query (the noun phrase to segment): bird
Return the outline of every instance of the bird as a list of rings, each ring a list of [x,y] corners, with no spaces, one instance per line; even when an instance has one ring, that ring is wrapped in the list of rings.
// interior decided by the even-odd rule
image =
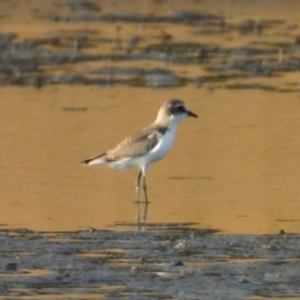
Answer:
[[[115,147],[94,157],[82,161],[81,164],[86,165],[106,165],[112,168],[122,169],[123,170],[134,167],[139,167],[139,172],[136,181],[136,203],[139,203],[140,197],[139,198],[141,180],[142,178],[142,186],[144,194],[145,208],[143,218],[144,223],[146,219],[147,206],[149,202],[147,192],[146,177],[146,173],[151,164],[165,157],[172,147],[176,134],[178,124],[182,121],[189,117],[198,118],[198,115],[189,110],[184,102],[178,99],[172,99],[163,103],[158,112],[156,120],[151,124],[140,131],[134,133],[122,141]]]

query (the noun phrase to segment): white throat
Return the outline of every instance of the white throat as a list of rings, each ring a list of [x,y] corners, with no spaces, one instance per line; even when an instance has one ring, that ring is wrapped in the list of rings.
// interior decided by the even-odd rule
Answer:
[[[182,114],[178,115],[171,115],[171,117],[169,119],[169,123],[170,125],[169,124],[170,127],[174,126],[178,126],[176,125],[181,122],[187,118],[187,114]]]

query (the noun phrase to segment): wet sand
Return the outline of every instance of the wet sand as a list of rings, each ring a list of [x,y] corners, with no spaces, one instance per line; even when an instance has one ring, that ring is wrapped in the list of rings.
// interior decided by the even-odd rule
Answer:
[[[299,235],[215,235],[203,230],[190,230],[178,227],[172,231],[138,232],[83,231],[75,233],[42,233],[23,230],[1,232],[0,236],[1,246],[0,299],[148,299],[297,299],[299,295]]]

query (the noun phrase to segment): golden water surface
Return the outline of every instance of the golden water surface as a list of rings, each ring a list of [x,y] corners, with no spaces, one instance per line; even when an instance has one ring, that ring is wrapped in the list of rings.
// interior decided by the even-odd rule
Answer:
[[[299,93],[283,93],[253,89],[200,88],[189,84],[182,87],[167,89],[154,89],[121,85],[104,87],[77,85],[50,85],[39,89],[29,86],[0,86],[0,129],[1,145],[0,176],[0,222],[2,228],[21,227],[37,230],[57,231],[86,229],[92,227],[99,229],[124,229],[124,227],[110,227],[118,222],[130,223],[135,221],[134,185],[138,170],[134,169],[123,172],[102,166],[85,167],[78,165],[82,160],[107,150],[129,134],[142,128],[154,121],[158,110],[163,101],[173,98],[183,99],[192,111],[199,115],[199,119],[189,119],[180,124],[174,147],[166,158],[150,167],[147,178],[150,202],[148,214],[148,223],[196,223],[195,228],[219,229],[227,233],[276,233],[282,229],[288,232],[300,232],[300,102]],[[1,32],[18,32],[20,40],[30,37],[42,37],[58,30],[84,27],[110,34],[112,23],[56,23],[30,17],[30,9],[42,5],[38,1],[21,1],[11,9],[12,1],[4,1],[2,13],[10,17],[0,18]],[[199,8],[214,13],[224,12],[229,18],[279,18],[300,24],[292,1],[264,1],[241,1],[239,5],[229,1],[189,1],[187,9]],[[117,1],[117,7],[111,7],[108,0],[103,5],[109,12],[119,10],[163,12],[172,8],[168,1],[158,5],[155,1],[140,1],[144,4],[135,6],[136,1],[125,1],[127,6]],[[299,73],[291,73],[280,77],[248,79],[248,83],[254,82],[269,83],[276,86],[290,81],[299,83]],[[183,40],[188,39],[189,28],[183,25],[165,25],[168,31]],[[198,65],[189,67],[188,72],[192,75],[205,73]],[[159,62],[140,62],[140,66],[161,67]],[[140,24],[126,26],[124,31],[135,32]],[[179,74],[184,71],[180,65],[172,65],[171,69]],[[215,41],[221,37],[205,36],[202,41]],[[184,9],[179,1],[174,1],[179,9]],[[228,39],[228,45],[233,45],[234,41]],[[69,110],[70,107],[87,109]],[[57,73],[65,73],[57,67]],[[222,8],[216,3],[225,3]],[[92,48],[91,53],[100,51]],[[49,9],[46,5],[40,9]]]

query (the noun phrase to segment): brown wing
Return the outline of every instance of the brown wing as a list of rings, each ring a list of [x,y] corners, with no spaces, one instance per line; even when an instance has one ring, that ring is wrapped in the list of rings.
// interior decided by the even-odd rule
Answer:
[[[137,157],[145,155],[145,154],[156,146],[160,138],[160,134],[156,131],[154,125],[139,132],[133,134],[124,140],[120,143],[114,148],[108,151],[105,157],[107,161],[112,161],[117,160],[121,158],[128,157]]]

